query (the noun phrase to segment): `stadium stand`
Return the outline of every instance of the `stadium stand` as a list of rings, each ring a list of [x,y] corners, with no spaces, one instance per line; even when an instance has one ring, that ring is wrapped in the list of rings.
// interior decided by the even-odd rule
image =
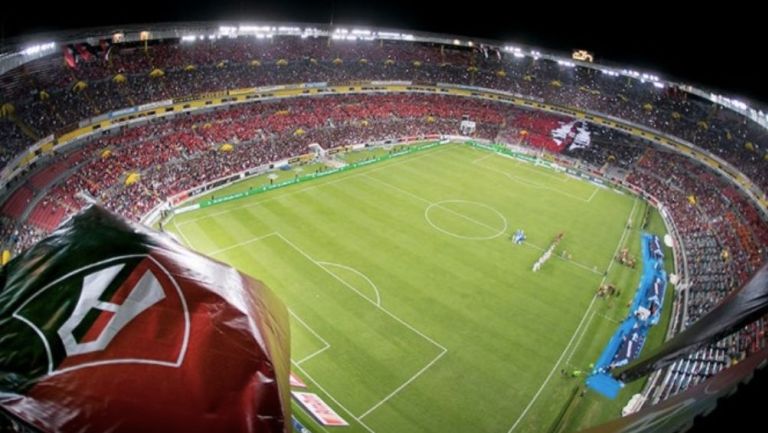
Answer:
[[[15,84],[3,87],[3,99],[12,102],[21,121],[41,136],[69,127],[84,118],[116,109],[179,96],[264,85],[323,81],[331,83],[383,79],[431,83],[471,84],[518,93],[552,103],[607,113],[673,134],[707,149],[731,162],[765,188],[768,177],[764,171],[766,143],[765,131],[757,125],[706,101],[675,89],[663,89],[635,80],[619,80],[585,68],[563,69],[556,62],[514,58],[506,53],[486,57],[478,50],[442,47],[432,44],[398,42],[345,44],[331,43],[322,38],[307,40],[287,36],[274,38],[270,42],[222,39],[185,45],[177,40],[151,44],[145,49],[129,44],[113,51],[109,62],[92,61],[70,71],[55,55],[36,61],[8,73],[5,81]],[[163,70],[163,77],[149,77],[153,70]]]
[[[521,146],[583,165],[602,174],[615,173],[615,180],[637,188],[660,202],[678,229],[687,260],[689,290],[679,314],[680,328],[690,325],[746,280],[768,256],[768,225],[754,205],[728,180],[689,158],[660,149],[617,131],[558,115],[520,109],[504,104],[465,98],[418,94],[316,97],[254,103],[153,121],[95,137],[71,152],[48,158],[21,181],[11,185],[0,211],[3,245],[18,254],[91,199],[101,201],[110,209],[136,220],[172,195],[213,179],[305,152],[309,143],[331,143],[335,146],[430,134],[456,134],[461,117],[468,114],[477,124],[476,137]],[[96,57],[72,70],[64,65],[59,55],[51,55],[9,71],[0,78],[0,102],[14,108],[0,120],[0,169],[41,137],[71,131],[82,120],[119,109],[157,101],[231,89],[281,84],[323,82],[338,84],[374,80],[402,80],[423,84],[448,83],[502,90],[552,104],[604,113],[676,136],[732,163],[764,191],[768,191],[768,137],[765,129],[749,119],[675,87],[654,86],[651,82],[619,78],[588,68],[565,68],[550,60],[517,57],[505,52],[484,53],[480,50],[420,42],[368,41],[346,44],[319,38],[281,36],[266,40],[224,38],[190,43],[173,40],[121,44],[112,50],[109,62]],[[663,400],[711,376],[748,355],[766,346],[765,318],[669,367],[653,393],[655,401]],[[572,132],[584,127],[590,129],[591,146],[580,147],[552,137],[559,127]],[[128,173],[140,173],[140,182],[126,185]],[[232,143],[234,151],[224,154],[217,150],[222,143]]]

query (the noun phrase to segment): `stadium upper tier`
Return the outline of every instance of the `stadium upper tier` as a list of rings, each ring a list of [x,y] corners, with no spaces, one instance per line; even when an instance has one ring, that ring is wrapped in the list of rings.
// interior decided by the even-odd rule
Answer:
[[[457,134],[464,114],[477,123],[475,138],[511,145],[601,177],[617,185],[633,189],[663,208],[664,217],[673,224],[678,241],[679,273],[684,279],[676,299],[671,332],[681,330],[710,310],[732,290],[743,285],[768,255],[768,224],[755,203],[727,177],[714,168],[625,132],[570,117],[477,98],[413,93],[383,93],[274,99],[210,107],[148,119],[95,134],[77,144],[49,154],[8,185],[0,210],[0,240],[15,253],[29,246],[92,198],[135,220],[182,191],[262,165],[305,153],[312,142],[328,147],[387,140]],[[763,199],[768,188],[768,137],[762,124],[685,90],[653,80],[602,72],[598,69],[517,52],[433,41],[349,40],[333,37],[274,36],[207,39],[191,42],[172,39],[119,43],[80,53],[74,67],[67,66],[59,51],[25,63],[1,75],[0,168],[46,135],[60,136],[97,116],[157,101],[187,101],[202,94],[273,85],[308,83],[340,84],[376,81],[398,81],[428,84],[446,83],[507,91],[526,99],[618,117],[681,138],[733,164],[761,188]],[[765,319],[665,369],[652,388],[654,400],[664,399],[716,373],[766,345]],[[572,137],[588,129],[589,146],[582,146]],[[232,144],[231,152],[221,152],[222,144]],[[139,182],[127,181],[137,173]]]
[[[628,120],[684,139],[728,161],[748,176],[764,191],[768,190],[768,130],[743,115],[688,92],[689,88],[663,84],[655,77],[638,74],[619,75],[599,69],[520,51],[498,49],[478,44],[436,43],[440,38],[416,38],[428,42],[357,37],[293,36],[258,37],[248,36],[183,40],[179,38],[110,44],[72,45],[64,59],[60,51],[26,63],[1,75],[0,102],[2,106],[0,168],[39,138],[72,130],[82,121],[102,114],[157,101],[178,99],[206,93],[271,85],[324,82],[331,84],[378,80],[467,85],[507,91],[531,99],[561,106],[593,111]]]

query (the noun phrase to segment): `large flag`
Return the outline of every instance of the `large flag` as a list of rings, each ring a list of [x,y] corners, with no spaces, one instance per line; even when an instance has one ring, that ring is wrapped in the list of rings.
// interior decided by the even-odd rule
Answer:
[[[98,207],[91,207],[69,221],[46,239],[14,259],[0,271],[0,426],[3,414],[43,432],[288,432],[290,427],[289,364],[289,332],[287,310],[266,286],[226,265],[186,249],[169,237],[118,217]]]
[[[77,62],[75,56],[75,52],[73,46],[69,45],[62,47],[63,51],[64,59],[67,66],[72,69],[75,69]]]
[[[90,50],[89,52],[90,45],[86,43],[87,44],[76,44],[75,46],[75,50],[76,48],[78,54],[82,57],[83,60],[87,62],[91,60],[92,56]]]
[[[552,139],[556,144],[559,150],[575,150],[589,147],[591,143],[591,134],[586,123],[577,121],[570,121],[572,122],[562,123],[559,127],[552,129],[551,134]]]
[[[110,41],[106,39],[101,39],[99,42],[99,46],[100,50],[99,53],[102,58],[106,61],[109,61],[109,55],[112,49],[112,45]]]

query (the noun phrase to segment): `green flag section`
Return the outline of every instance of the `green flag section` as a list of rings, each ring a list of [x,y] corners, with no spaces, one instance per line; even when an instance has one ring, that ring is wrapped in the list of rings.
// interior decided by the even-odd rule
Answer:
[[[97,207],[89,207],[31,249],[10,261],[0,272],[0,425],[10,422],[25,424],[28,429],[46,432],[213,432],[287,432],[290,428],[289,370],[290,366],[288,315],[284,305],[265,285],[224,264],[188,250],[169,237],[123,219]]]

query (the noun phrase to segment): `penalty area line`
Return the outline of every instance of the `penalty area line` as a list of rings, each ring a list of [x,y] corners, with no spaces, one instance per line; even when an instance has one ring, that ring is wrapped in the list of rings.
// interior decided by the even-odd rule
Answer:
[[[553,376],[558,366],[562,363],[563,359],[571,348],[577,336],[584,325],[586,320],[590,313],[597,299],[597,293],[592,298],[588,307],[567,345],[540,387],[518,418],[507,433],[514,431],[527,414]],[[637,199],[635,199],[631,210],[628,217],[627,222],[624,227],[616,249],[614,253],[611,257],[607,267],[606,274],[601,281],[601,285],[606,281],[607,275],[613,264],[614,258],[624,241],[629,230],[629,222],[634,214],[637,203]]]

